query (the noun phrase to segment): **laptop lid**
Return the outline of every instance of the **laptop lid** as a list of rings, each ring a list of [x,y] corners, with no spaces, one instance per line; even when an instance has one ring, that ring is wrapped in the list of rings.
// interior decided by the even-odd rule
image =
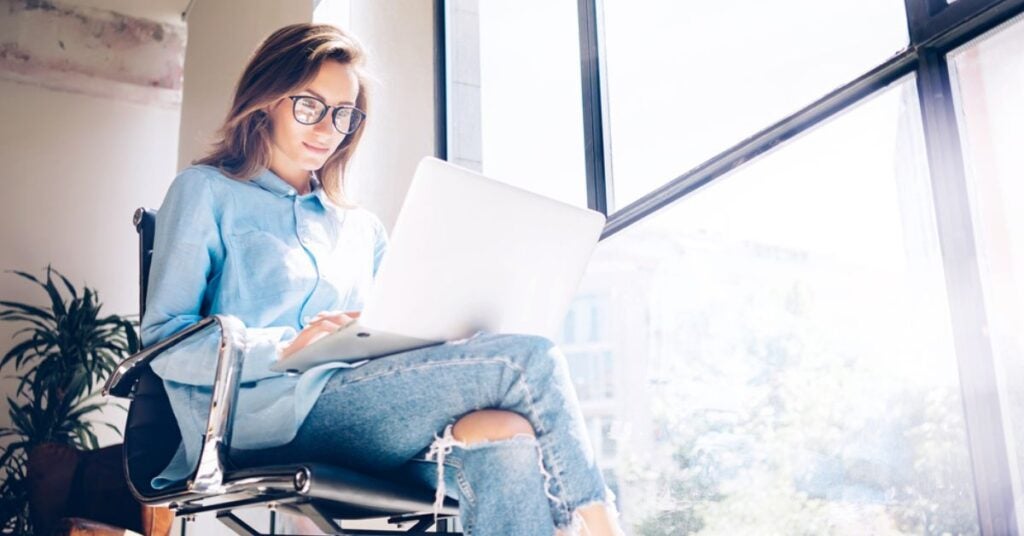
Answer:
[[[479,330],[540,335],[555,338],[605,224],[604,214],[571,205],[488,178],[474,172],[428,156],[419,164],[392,232],[390,242],[359,323],[374,329],[429,340],[454,340],[467,337]]]

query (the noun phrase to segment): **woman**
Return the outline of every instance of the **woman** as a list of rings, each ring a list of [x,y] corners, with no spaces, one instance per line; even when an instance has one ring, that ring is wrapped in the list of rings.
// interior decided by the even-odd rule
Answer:
[[[361,139],[370,105],[362,49],[355,40],[333,26],[301,24],[278,29],[256,50],[239,81],[232,106],[213,152],[176,177],[158,214],[143,333],[146,344],[160,341],[211,314],[232,314],[245,324],[244,366],[233,437],[232,461],[237,465],[323,460],[368,471],[405,473],[459,499],[464,529],[469,534],[552,534],[558,531],[617,535],[611,497],[596,466],[563,355],[547,340],[533,336],[478,333],[469,339],[372,360],[358,367],[330,363],[297,376],[274,374],[268,367],[356,318],[388,243],[383,225],[373,214],[346,201],[342,187],[345,170]],[[153,361],[153,370],[163,379],[183,440],[173,460],[151,483],[160,488],[187,477],[194,469],[208,409],[219,333],[198,334]]]

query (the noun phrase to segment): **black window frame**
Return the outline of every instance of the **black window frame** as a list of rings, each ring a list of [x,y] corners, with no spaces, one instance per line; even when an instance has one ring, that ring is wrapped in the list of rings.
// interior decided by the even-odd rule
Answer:
[[[967,189],[967,181],[947,58],[950,52],[1023,13],[1024,0],[905,0],[909,42],[907,48],[842,86],[674,178],[627,205],[609,213],[609,179],[604,117],[607,103],[602,73],[601,0],[577,0],[586,179],[588,206],[609,216],[601,240],[612,236],[833,116],[907,75],[915,74],[954,338],[972,468],[979,525],[982,535],[1018,535],[1009,457],[998,395],[993,348],[985,333],[987,322]],[[447,111],[445,49],[445,26],[446,0],[434,0],[435,20],[436,116],[436,156],[447,158]]]

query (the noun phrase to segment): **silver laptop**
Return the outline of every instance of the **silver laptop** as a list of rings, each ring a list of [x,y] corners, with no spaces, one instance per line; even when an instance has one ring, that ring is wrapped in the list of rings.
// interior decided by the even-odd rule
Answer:
[[[320,364],[337,361],[354,362],[470,337],[480,330],[498,333],[533,334],[555,338],[606,221],[604,215],[517,188],[429,156],[420,162],[392,232],[389,246],[359,319],[273,365],[275,371],[301,372]]]

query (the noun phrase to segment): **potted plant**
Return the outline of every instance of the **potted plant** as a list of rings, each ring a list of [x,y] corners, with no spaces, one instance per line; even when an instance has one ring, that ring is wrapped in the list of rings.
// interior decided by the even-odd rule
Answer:
[[[97,400],[95,390],[123,358],[139,350],[139,338],[132,322],[117,315],[101,316],[101,304],[95,291],[85,286],[81,294],[65,276],[48,266],[44,282],[29,273],[17,271],[13,273],[39,286],[47,295],[48,307],[0,300],[0,321],[20,323],[23,327],[14,334],[15,344],[0,360],[0,371],[12,368],[17,382],[13,396],[7,396],[11,426],[0,429],[0,445],[4,445],[0,463],[0,533],[28,534],[32,533],[32,519],[29,515],[31,457],[57,444],[80,450],[97,449],[99,445],[93,423],[86,420],[87,416],[101,409],[105,403]],[[119,434],[117,427],[104,423]]]

